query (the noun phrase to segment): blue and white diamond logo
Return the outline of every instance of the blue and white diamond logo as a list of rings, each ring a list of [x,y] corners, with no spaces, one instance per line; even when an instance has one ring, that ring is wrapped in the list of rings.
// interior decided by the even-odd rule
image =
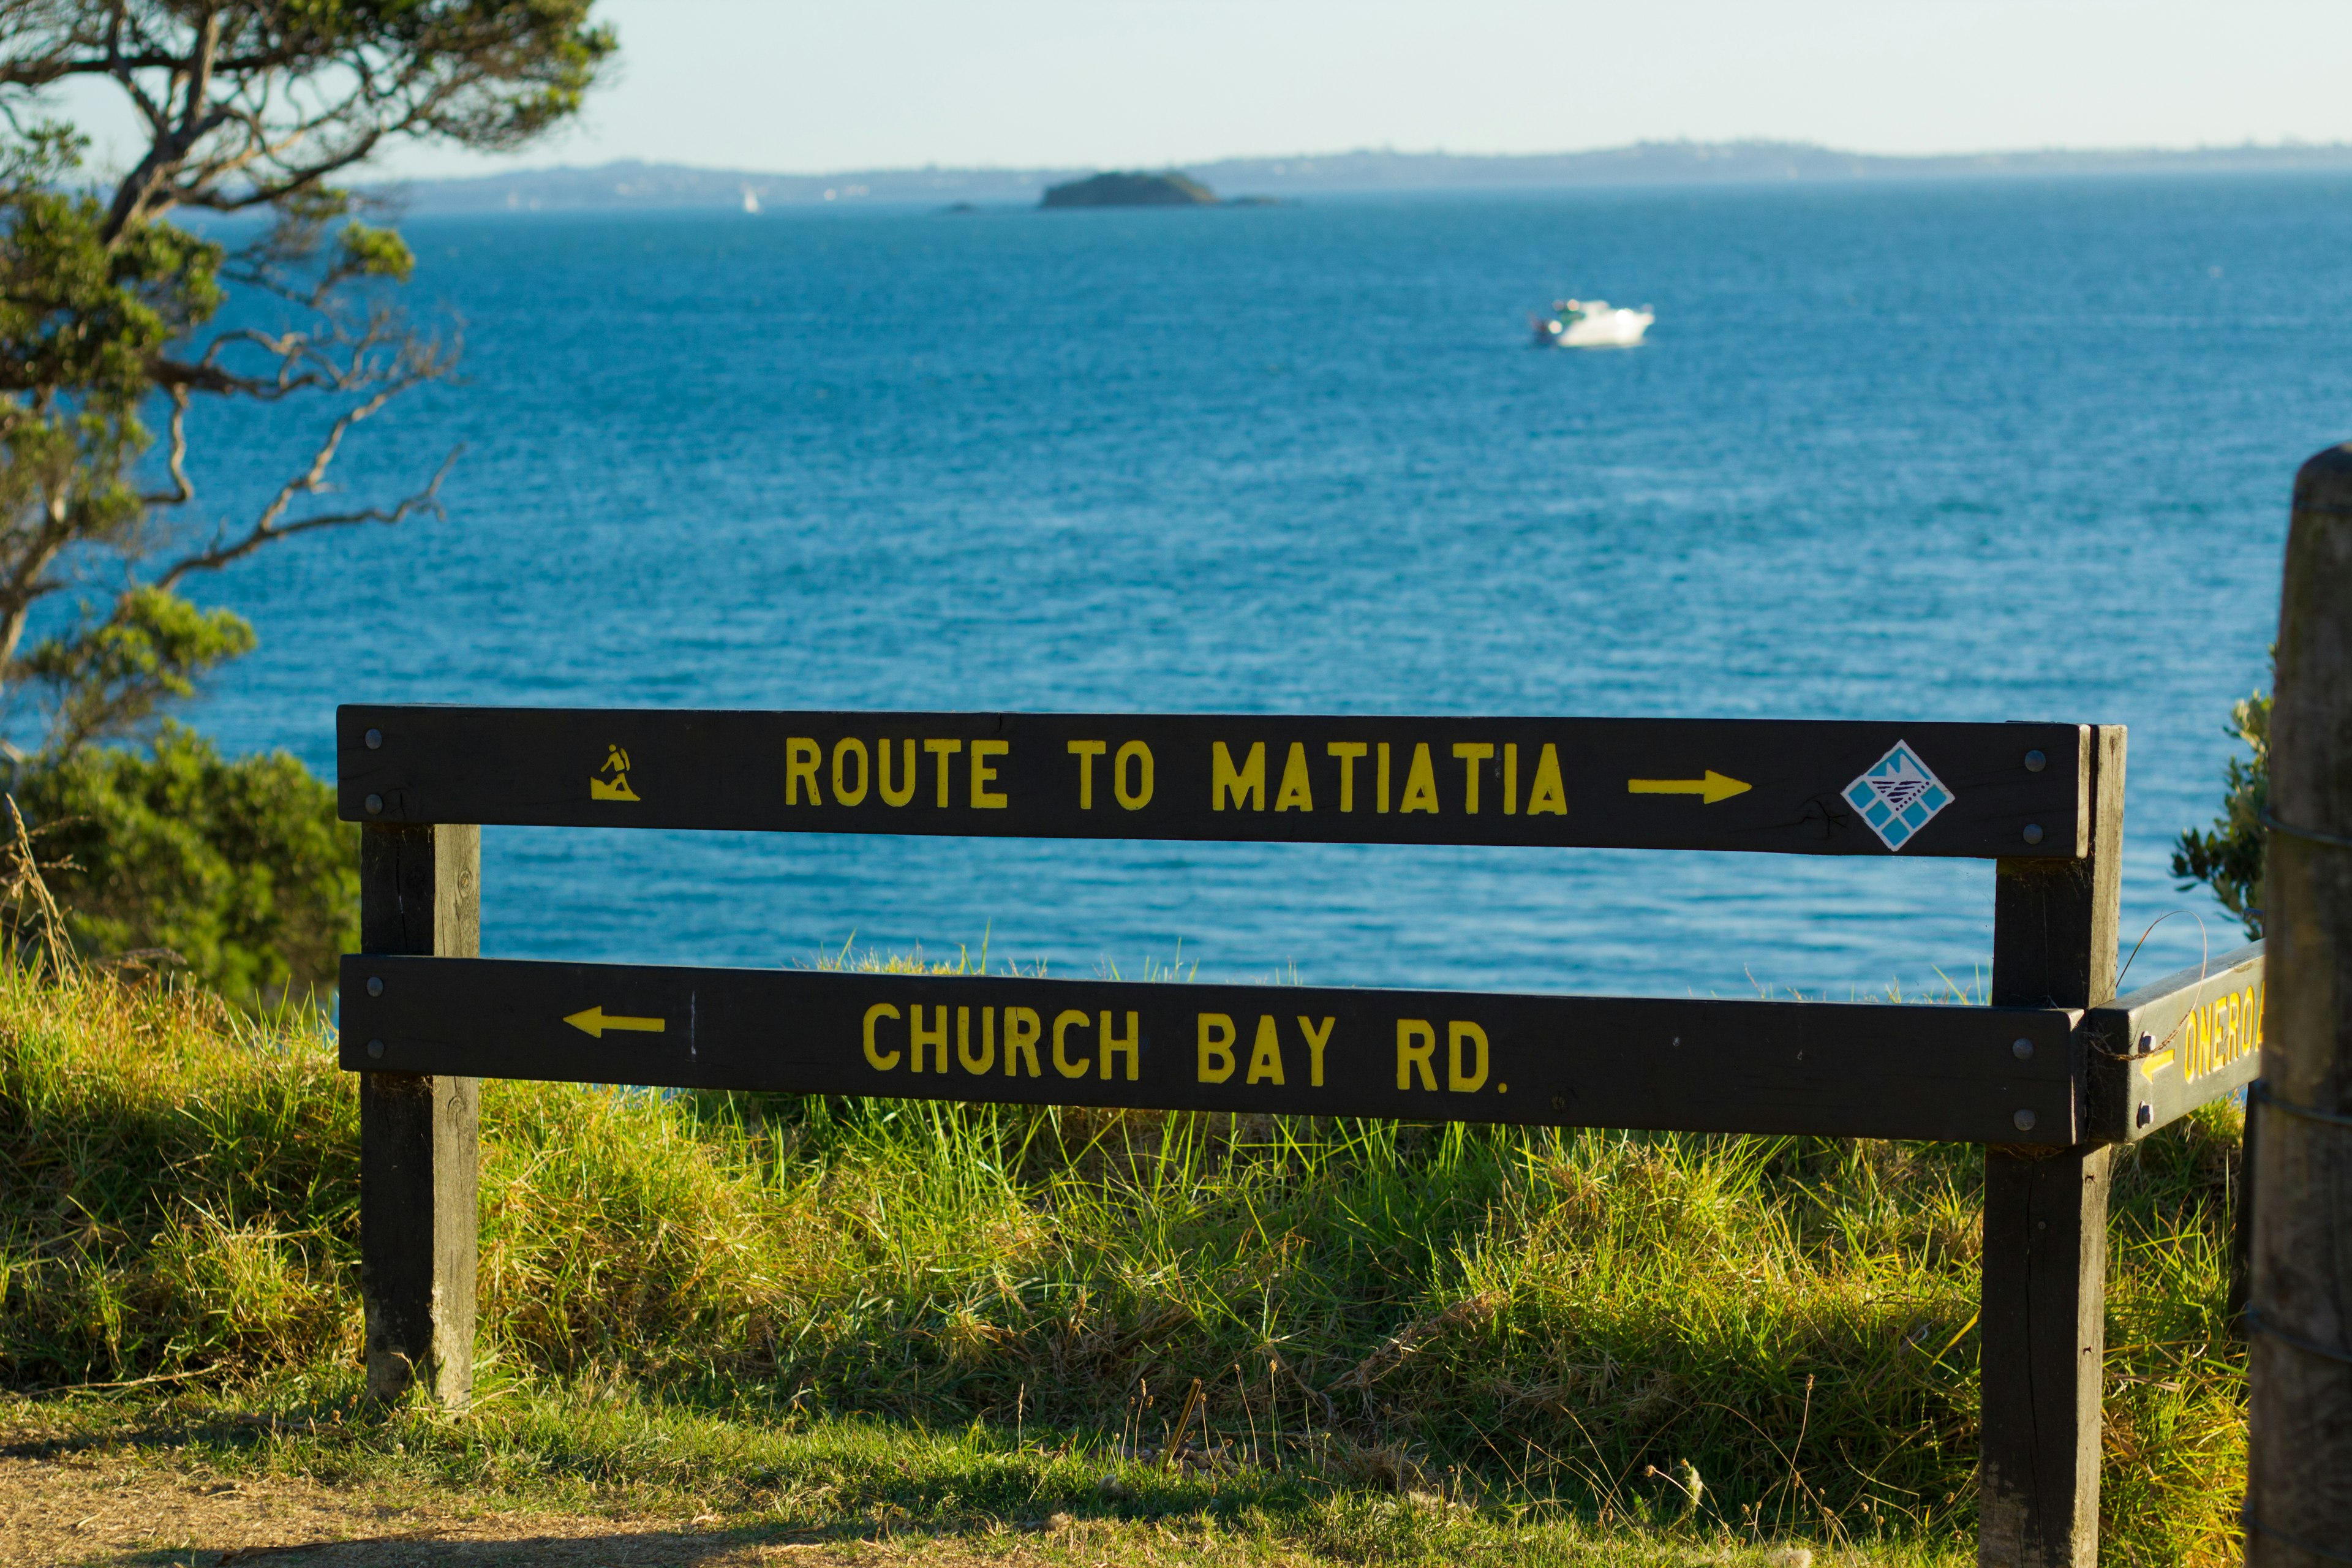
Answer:
[[[1954,795],[1905,742],[1900,742],[1845,789],[1843,796],[1889,849],[1898,851],[1934,816],[1951,802]]]

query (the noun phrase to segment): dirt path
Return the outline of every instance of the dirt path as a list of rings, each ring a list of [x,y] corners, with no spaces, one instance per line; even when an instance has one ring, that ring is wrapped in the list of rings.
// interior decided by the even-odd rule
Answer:
[[[618,1568],[745,1568],[761,1563],[811,1568],[920,1562],[944,1568],[961,1565],[1091,1562],[1095,1557],[1072,1532],[1063,1531],[984,1542],[914,1538],[880,1542],[817,1542],[756,1530],[730,1529],[717,1517],[595,1516],[496,1511],[457,1496],[401,1496],[329,1487],[299,1479],[234,1480],[177,1469],[131,1455],[91,1456],[63,1458],[0,1458],[0,1563],[8,1568],[215,1568],[250,1563],[260,1568],[375,1568],[379,1565],[609,1564]]]

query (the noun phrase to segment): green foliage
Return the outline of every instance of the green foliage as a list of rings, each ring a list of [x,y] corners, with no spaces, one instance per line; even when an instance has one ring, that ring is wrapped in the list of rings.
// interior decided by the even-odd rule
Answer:
[[[193,696],[198,678],[220,662],[241,656],[257,646],[251,625],[228,609],[204,611],[175,595],[140,585],[121,595],[107,620],[44,640],[23,660],[26,674],[54,689],[57,700],[49,748],[52,756],[70,757],[92,741],[140,731],[148,725],[163,701]]]
[[[2273,700],[2268,692],[2256,692],[2232,705],[2231,731],[2250,748],[2251,757],[2228,759],[2223,809],[2210,831],[2184,830],[2171,856],[2171,870],[2183,891],[2200,883],[2210,887],[2224,908],[2242,921],[2250,939],[2263,936],[2263,883],[2265,839],[2262,818],[2269,805],[2269,734]]]
[[[1337,1552],[1399,1532],[1381,1560],[1436,1561],[1468,1539],[1379,1512],[1416,1489],[1480,1501],[1478,1519],[1654,1532],[1713,1545],[1811,1538],[1893,1561],[1959,1551],[1972,1531],[1981,1159],[1971,1148],[1819,1140],[1636,1135],[636,1092],[503,1080],[483,1086],[480,1415],[332,1429],[337,1447],[287,1451],[289,1468],[388,1466],[426,1486],[657,1491],[764,1510],[799,1531],[879,1519],[951,1528],[1051,1510],[1252,1518],[1295,1550]],[[200,998],[89,978],[60,989],[0,976],[0,1377],[21,1387],[171,1375],[299,1433],[356,1387],[356,1092],[315,1019],[258,1030]],[[2227,1242],[2240,1112],[2219,1105],[2119,1154],[2113,1191],[2104,1526],[2115,1558],[2177,1564],[2225,1555],[2243,1459],[2243,1352],[2228,1332]],[[1196,1375],[1233,1470],[1162,1473],[1149,1457]]]
[[[191,975],[242,1005],[257,1005],[332,990],[339,954],[356,944],[357,830],[337,821],[332,790],[284,752],[226,760],[205,738],[166,721],[149,752],[94,747],[19,766],[10,786],[47,859],[63,856],[70,865],[47,874],[76,948],[87,959],[166,950]],[[195,615],[182,601],[160,595],[171,614]],[[196,641],[226,634],[212,624],[192,633]]]
[[[222,303],[222,247],[168,225],[153,225],[117,237],[107,233],[107,212],[93,195],[71,188],[79,179],[84,139],[66,126],[44,122],[14,145],[0,142],[0,210],[6,219],[0,244],[0,384],[9,396],[0,408],[21,419],[28,405],[83,395],[125,413],[152,390],[152,359],[173,342],[209,320]]]
[[[82,142],[66,128],[41,124],[14,147],[0,143],[0,565],[30,577],[0,597],[0,615],[37,596],[24,590],[49,576],[66,550],[78,543],[122,544],[146,510],[128,471],[150,441],[139,406],[154,391],[150,365],[168,344],[202,325],[220,307],[221,247],[163,225],[109,242],[104,210],[93,196],[58,188],[78,175]],[[0,657],[14,647],[11,621],[0,621]]]

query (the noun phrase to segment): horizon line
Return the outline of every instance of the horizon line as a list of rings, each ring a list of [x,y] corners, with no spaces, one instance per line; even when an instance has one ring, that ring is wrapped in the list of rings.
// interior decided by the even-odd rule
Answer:
[[[1063,162],[871,164],[814,170],[750,167],[630,155],[590,163],[533,163],[473,174],[383,174],[385,184],[455,184],[533,174],[587,173],[629,165],[673,169],[705,174],[802,180],[814,180],[882,174],[964,173],[1005,175],[1079,171],[1171,173],[1219,164],[1303,163],[1355,158],[1436,159],[1489,162],[1590,157],[1654,149],[1738,149],[1796,151],[1888,163],[1928,163],[2013,158],[2172,156],[2236,153],[2352,153],[2352,140],[2316,142],[2290,136],[2268,142],[2251,136],[2238,142],[2152,143],[2110,146],[2046,145],[1925,153],[1874,152],[1801,140],[1759,135],[1727,139],[1651,138],[1586,147],[1513,152],[1470,152],[1444,148],[1411,149],[1369,145],[1318,152],[1234,153],[1160,163]]]

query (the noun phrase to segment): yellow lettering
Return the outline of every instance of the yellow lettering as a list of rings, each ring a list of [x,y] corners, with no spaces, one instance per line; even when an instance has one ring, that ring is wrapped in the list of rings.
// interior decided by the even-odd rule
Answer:
[[[1542,747],[1527,809],[1529,816],[1550,813],[1566,816],[1568,810],[1556,745],[1547,742]]]
[[[1462,742],[1452,745],[1452,755],[1465,762],[1465,813],[1475,816],[1478,812],[1480,763],[1494,757],[1495,748],[1492,743],[1480,742],[1476,743]]]
[[[1113,785],[1118,801],[1123,809],[1137,810],[1149,804],[1154,790],[1154,758],[1148,745],[1139,740],[1124,743],[1115,758]],[[1129,765],[1136,763],[1137,781],[1132,788],[1129,784]]]
[[[1323,1019],[1319,1033],[1310,1019],[1299,1015],[1297,1021],[1310,1048],[1310,1086],[1318,1088],[1324,1085],[1324,1053],[1336,1022],[1335,1018],[1328,1016]]]
[[[868,1008],[864,1016],[864,1055],[870,1065],[877,1070],[890,1070],[896,1068],[903,1054],[894,1049],[885,1055],[878,1049],[876,1031],[878,1019],[886,1017],[896,1021],[901,1016],[897,1005],[881,1002]]]
[[[1412,1071],[1417,1069],[1423,1089],[1435,1091],[1436,1084],[1431,1061],[1436,1046],[1433,1026],[1427,1020],[1400,1019],[1397,1027],[1397,1089],[1407,1090],[1412,1089]],[[1417,1046],[1408,1043],[1413,1039],[1420,1042]]]
[[[942,808],[950,806],[950,757],[961,750],[962,742],[960,739],[927,739],[924,742],[924,752],[938,756],[936,805]]]
[[[1504,750],[1504,815],[1516,815],[1517,810],[1517,748],[1516,743],[1506,743]]]
[[[891,743],[887,737],[877,741],[878,760],[877,781],[879,792],[885,803],[894,807],[903,807],[912,800],[916,788],[915,739],[908,738],[902,742],[901,784],[895,788],[892,781]]]
[[[2264,987],[2258,984],[2250,989],[2255,1021],[2253,1037],[2253,1047],[2259,1051],[2263,1041],[2263,1028],[2264,1016],[2263,1011]]]
[[[1376,813],[1386,814],[1391,810],[1391,747],[1389,742],[1379,742],[1377,746],[1376,765]]]
[[[934,1031],[926,1031],[923,1027],[924,1005],[916,1003],[909,1007],[909,1070],[918,1073],[923,1072],[923,1048],[927,1044],[935,1047],[936,1071],[942,1075],[948,1073],[948,1011],[944,1004],[935,1008],[936,1025]]]
[[[1488,1040],[1482,1028],[1474,1022],[1452,1021],[1448,1028],[1448,1048],[1447,1089],[1454,1092],[1475,1092],[1483,1086],[1488,1075]],[[1475,1073],[1465,1072],[1463,1047],[1466,1042],[1475,1044]]]
[[[1067,752],[1081,759],[1079,768],[1079,805],[1082,810],[1091,810],[1094,779],[1094,760],[1106,754],[1108,742],[1101,741],[1074,741],[1067,742]]]
[[[1229,1079],[1236,1068],[1233,1047],[1237,1034],[1233,1019],[1227,1015],[1204,1013],[1198,1016],[1198,1041],[1197,1080],[1205,1083],[1221,1083]]]
[[[1035,1078],[1043,1076],[1035,1047],[1042,1035],[1042,1021],[1035,1010],[1026,1007],[1006,1007],[1004,1014],[1005,1036],[1005,1057],[1004,1068],[1006,1076],[1015,1076],[1016,1061],[1025,1061],[1025,1077]]]
[[[992,1006],[982,1008],[982,1045],[977,1055],[971,1049],[970,1008],[959,1006],[957,1024],[957,1053],[959,1061],[966,1072],[977,1075],[988,1073],[993,1068],[995,1053],[995,1010]]]
[[[820,806],[823,803],[818,784],[817,771],[823,761],[823,748],[814,739],[806,737],[789,737],[787,741],[786,773],[787,777],[787,805],[798,805],[800,785],[804,782],[808,792],[808,804]]]
[[[1246,1079],[1252,1085],[1266,1080],[1279,1087],[1286,1083],[1276,1021],[1271,1016],[1261,1016],[1255,1040],[1252,1059]]]
[[[1294,742],[1289,748],[1275,807],[1276,812],[1296,809],[1306,812],[1313,810],[1309,782],[1303,743]]]
[[[1364,742],[1334,742],[1327,744],[1327,754],[1341,761],[1339,810],[1344,814],[1353,812],[1353,769],[1356,761],[1367,754],[1368,747]]]
[[[1439,807],[1433,779],[1433,770],[1428,745],[1424,743],[1416,743],[1400,810],[1401,814],[1421,811],[1437,815]]]
[[[1002,792],[989,790],[986,786],[997,777],[994,768],[986,764],[985,758],[1006,755],[1009,752],[1009,742],[1003,740],[978,739],[972,742],[971,755],[971,805],[976,809],[1004,808],[1009,805],[1009,797]]]
[[[1212,794],[1213,810],[1224,811],[1229,797],[1237,810],[1245,794],[1252,798],[1252,810],[1265,810],[1265,743],[1253,742],[1245,765],[1237,773],[1224,742],[1213,743]]]
[[[1126,1059],[1125,1079],[1135,1081],[1139,1075],[1139,1015],[1132,1010],[1126,1014],[1127,1035],[1123,1041],[1111,1033],[1112,1013],[1105,1011],[1100,1014],[1098,1035],[1099,1055],[1099,1075],[1104,1080],[1112,1078],[1111,1066],[1113,1055],[1124,1053]]]
[[[1087,1076],[1089,1064],[1083,1059],[1073,1061],[1066,1054],[1066,1033],[1072,1026],[1082,1027],[1089,1026],[1091,1021],[1086,1013],[1075,1010],[1066,1010],[1057,1016],[1053,1026],[1052,1058],[1057,1070],[1064,1078],[1076,1079]]]
[[[832,781],[837,805],[852,806],[861,804],[868,789],[869,758],[863,742],[854,738],[847,738],[836,742],[832,757]],[[853,754],[856,762],[856,781],[854,790],[845,781],[845,761]]]

